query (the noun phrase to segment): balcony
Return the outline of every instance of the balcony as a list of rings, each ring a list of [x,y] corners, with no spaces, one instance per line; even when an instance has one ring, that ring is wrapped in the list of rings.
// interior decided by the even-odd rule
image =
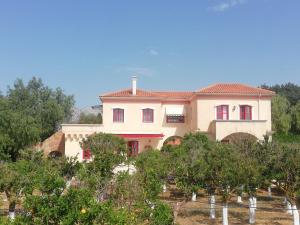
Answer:
[[[214,120],[212,123],[211,130],[210,128],[210,133],[212,133],[216,140],[221,141],[229,135],[236,133],[245,133],[250,134],[261,140],[263,139],[264,135],[271,132],[270,124],[265,120]]]

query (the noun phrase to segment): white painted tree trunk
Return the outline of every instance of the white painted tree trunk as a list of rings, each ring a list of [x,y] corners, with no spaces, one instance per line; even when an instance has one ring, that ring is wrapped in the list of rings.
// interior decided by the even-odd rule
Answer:
[[[167,187],[166,184],[163,184],[163,192],[165,193],[167,191]]]
[[[294,225],[299,225],[299,213],[297,209],[297,207],[298,206],[294,205],[292,206],[293,214]]]
[[[287,202],[287,198],[285,197],[284,196],[283,204],[286,204]]]
[[[290,202],[287,200],[287,212],[289,215],[293,215],[292,207]]]
[[[196,200],[196,193],[193,192],[192,195],[192,201],[195,202]]]
[[[215,219],[216,218],[215,213],[215,201],[216,203],[215,197],[213,194],[210,199],[210,217],[211,219]]]
[[[255,222],[255,210],[254,199],[255,198],[251,197],[249,199],[249,222],[250,224],[254,224]]]
[[[269,185],[268,190],[268,196],[271,197],[272,197],[271,185],[270,187]]]
[[[254,209],[255,211],[257,207],[257,198],[255,197],[253,197]]]
[[[226,204],[224,205],[223,206],[223,211],[222,209],[223,214],[222,212],[223,216],[223,222],[222,220],[223,224],[222,222],[223,225],[228,225],[228,205]]]
[[[237,203],[242,203],[242,197],[241,196],[237,196]]]
[[[69,189],[71,185],[71,180],[67,180],[66,183],[66,189]]]
[[[8,216],[9,220],[14,220],[15,218],[15,211],[9,211],[9,212]]]

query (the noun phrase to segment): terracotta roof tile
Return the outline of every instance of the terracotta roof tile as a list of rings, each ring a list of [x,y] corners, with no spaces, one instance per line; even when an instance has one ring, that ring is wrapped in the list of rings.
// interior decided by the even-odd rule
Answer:
[[[193,92],[176,92],[158,91],[147,91],[139,89],[137,89],[137,93],[134,97],[153,97],[171,99],[189,99],[193,94]],[[107,93],[101,96],[102,97],[133,97],[132,92],[132,90],[130,89],[127,89],[123,90],[115,92]]]
[[[253,87],[244,84],[234,83],[218,83],[205,88],[200,89],[197,93],[200,94],[216,94],[239,95],[259,95],[270,96],[275,95],[275,92],[270,91],[265,89]]]
[[[101,97],[132,97],[132,90],[130,89],[124,89],[119,91],[108,93],[101,95]],[[151,92],[142,90],[141,89],[137,89],[137,93],[136,93],[135,97],[157,97],[157,95]]]
[[[194,94],[207,95],[244,95],[251,96],[255,95],[272,96],[276,94],[271,91],[264,89],[253,87],[247,85],[235,83],[218,83],[220,84],[215,84],[201,89],[195,92],[189,92],[167,91],[148,91],[137,89],[137,95],[133,96],[131,88],[126,89],[101,95],[101,97],[136,97],[136,98],[143,97],[153,97],[160,98],[168,100],[177,99],[189,100]]]

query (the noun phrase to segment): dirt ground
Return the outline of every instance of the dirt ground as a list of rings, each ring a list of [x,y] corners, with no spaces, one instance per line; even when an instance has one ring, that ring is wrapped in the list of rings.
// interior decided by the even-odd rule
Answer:
[[[193,202],[189,201],[181,206],[177,216],[176,223],[180,225],[197,225],[201,224],[206,225],[217,225],[222,224],[222,206],[220,197],[216,195],[216,219],[212,221],[209,217],[209,211],[208,196],[201,192],[200,196],[197,196],[197,201]],[[260,189],[257,198],[256,225],[293,225],[293,217],[287,213],[285,208],[285,204],[283,204],[283,197],[275,193],[272,193],[272,198],[268,197],[267,192]],[[229,225],[240,225],[249,224],[249,218],[248,199],[246,195],[243,198],[243,203],[241,204],[236,203],[237,198],[234,196],[231,200],[229,204],[228,214],[229,218]],[[178,202],[183,201],[183,196],[175,189],[170,188],[171,192],[167,192],[162,195],[162,199],[174,205]]]
[[[176,221],[177,224],[182,225],[217,225],[222,224],[222,206],[220,197],[216,195],[216,219],[214,220],[209,219],[209,211],[208,196],[204,193],[200,193],[195,203],[190,201],[184,204],[180,207]],[[272,192],[272,198],[268,198],[267,192],[263,190],[259,190],[257,200],[256,221],[256,225],[292,225],[293,223],[292,216],[286,213],[285,204],[283,204],[283,199],[282,195]],[[243,225],[248,224],[249,215],[248,202],[246,194],[243,198],[243,203],[241,204],[236,203],[236,198],[234,195],[229,204],[228,214],[229,216],[229,225]],[[170,187],[168,191],[162,194],[161,198],[172,205],[174,205],[178,202],[183,202],[184,199],[181,193],[173,187]],[[3,201],[3,194],[0,197],[1,204],[0,205],[0,209],[7,209],[8,207],[7,201]]]

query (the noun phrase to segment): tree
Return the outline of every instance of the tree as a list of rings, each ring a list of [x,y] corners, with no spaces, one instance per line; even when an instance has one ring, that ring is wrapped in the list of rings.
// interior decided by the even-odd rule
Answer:
[[[300,133],[300,101],[298,101],[298,103],[294,106],[293,106],[291,110],[292,114],[292,126],[293,130],[299,133]]]
[[[273,91],[282,96],[286,97],[291,104],[291,105],[295,105],[300,99],[300,86],[289,82],[289,83],[279,85],[277,84],[273,86],[263,85],[262,84],[262,88],[268,89]]]
[[[287,199],[292,205],[293,212],[294,218],[294,225],[299,225],[299,215],[296,204],[300,189],[300,151],[299,146],[291,145],[282,145],[278,150],[276,161],[274,165],[273,171],[272,171],[275,176],[277,186],[284,192]]]
[[[216,143],[210,150],[211,151],[206,151],[205,158],[205,162],[207,165],[205,176],[205,181],[208,187],[212,188],[212,190],[216,189],[222,197],[223,207],[223,225],[228,225],[228,201],[241,185],[245,183],[245,173],[243,165],[241,161],[241,156],[237,150],[230,145],[220,143]]]
[[[127,146],[124,139],[115,135],[102,133],[98,133],[90,136],[86,139],[82,141],[81,146],[84,149],[90,150],[91,154],[92,161],[84,163],[80,172],[80,177],[83,181],[85,185],[94,190],[99,201],[102,197],[113,175],[113,170],[116,166],[125,161],[125,155],[127,150]]]
[[[89,114],[81,113],[79,117],[79,119],[78,123],[81,124],[102,124],[102,115],[100,113],[97,115],[93,114]]]
[[[290,104],[286,98],[279,95],[275,96],[274,96],[272,100],[272,122],[273,130],[275,130],[277,132],[288,133],[291,127],[291,116],[289,111],[290,109]]]
[[[203,160],[204,160],[204,155],[209,148],[210,150],[210,142],[206,136],[198,132],[193,134],[191,133],[185,135],[180,146],[173,151],[171,160],[174,160],[175,177],[176,186],[180,188],[184,193],[186,197],[193,195],[192,196],[192,200],[195,201],[197,192],[199,188],[204,187],[204,180],[207,167]]]
[[[16,161],[19,154],[20,150],[24,149],[34,144],[39,140],[39,136],[40,130],[38,126],[33,118],[21,112],[15,111],[9,108],[8,103],[6,99],[0,99],[0,160],[9,160]]]
[[[59,88],[53,90],[43,84],[42,80],[37,78],[33,77],[26,86],[21,79],[16,80],[14,86],[9,88],[8,93],[6,97],[8,101],[8,107],[15,112],[20,112],[33,118],[37,125],[39,125],[40,131],[39,136],[42,141],[52,135],[56,131],[58,127],[63,121],[67,121],[71,118],[72,114],[72,109],[74,105],[74,97],[65,95],[63,91]]]

